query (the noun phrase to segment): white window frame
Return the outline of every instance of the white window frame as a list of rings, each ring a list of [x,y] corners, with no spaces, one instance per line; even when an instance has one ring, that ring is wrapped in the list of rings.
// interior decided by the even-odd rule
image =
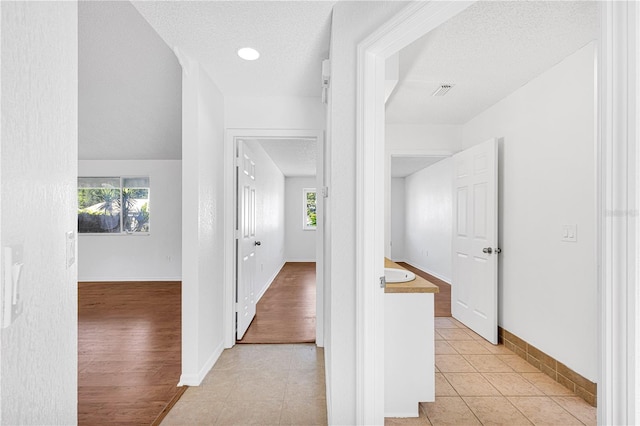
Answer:
[[[123,236],[147,236],[151,235],[151,215],[149,218],[149,231],[141,232],[124,231],[124,219],[121,214],[120,219],[120,232],[82,232],[78,229],[77,235],[82,236],[112,236],[116,237]],[[119,188],[120,192],[120,202],[122,205],[122,193],[124,186],[124,181],[127,179],[145,179],[149,182],[147,188],[149,193],[148,200],[149,212],[151,209],[151,178],[147,175],[106,176],[88,176],[79,176],[78,180],[86,178],[89,179],[97,179],[101,178],[106,179],[119,179],[120,184]],[[78,196],[76,190],[76,197]]]
[[[307,197],[309,193],[314,193],[316,196],[316,210],[317,208],[317,193],[316,188],[303,188],[302,206],[303,206],[302,210],[303,222],[302,221],[303,226],[302,230],[309,231],[315,231],[317,228],[317,222],[315,226],[313,226],[308,224],[307,205]]]

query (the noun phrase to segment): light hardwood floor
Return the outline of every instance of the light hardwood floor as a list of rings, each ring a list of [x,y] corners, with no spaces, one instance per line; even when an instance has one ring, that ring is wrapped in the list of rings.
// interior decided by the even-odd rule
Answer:
[[[316,285],[315,262],[288,262],[283,267],[269,288],[258,303],[256,309],[256,316],[244,336],[238,343],[304,343],[315,342],[316,316]]]
[[[177,400],[185,388],[177,388],[181,370],[181,284],[177,282],[112,282],[108,283],[78,283],[78,425],[130,424],[152,424],[173,399]]]

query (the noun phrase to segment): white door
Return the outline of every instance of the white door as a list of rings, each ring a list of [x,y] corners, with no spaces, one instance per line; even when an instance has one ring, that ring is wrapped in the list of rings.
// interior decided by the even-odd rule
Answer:
[[[237,322],[236,337],[239,341],[244,335],[256,313],[255,277],[256,273],[256,248],[261,244],[256,239],[256,180],[255,173],[256,165],[253,159],[254,157],[250,150],[244,142],[239,141],[238,148],[237,189],[238,187],[237,202],[237,288],[236,294],[237,300]]]
[[[497,139],[493,139],[468,149],[453,156],[454,166],[453,250],[452,315],[457,319],[493,344],[498,344],[498,296],[497,277],[498,255],[498,218]]]

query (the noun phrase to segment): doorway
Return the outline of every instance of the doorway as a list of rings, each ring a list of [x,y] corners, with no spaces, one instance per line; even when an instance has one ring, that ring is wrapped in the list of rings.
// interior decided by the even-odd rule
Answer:
[[[359,105],[359,112],[362,122],[359,131],[358,153],[370,161],[358,168],[359,183],[364,187],[359,193],[358,204],[360,211],[377,211],[374,200],[368,200],[371,194],[382,195],[380,184],[375,177],[375,170],[379,170],[383,147],[381,143],[384,139],[381,126],[375,124],[382,119],[384,112],[382,105],[375,102],[384,98],[380,84],[375,80],[383,68],[385,58],[396,51],[399,46],[405,46],[415,40],[418,33],[423,34],[438,26],[470,5],[470,4],[445,3],[416,6],[413,11],[400,14],[383,28],[359,45],[359,59],[363,65],[359,76],[362,90],[372,95],[361,99]],[[367,288],[366,283],[377,273],[378,251],[362,249],[364,254],[358,266],[358,273],[364,278],[357,284],[361,285],[365,300],[370,295],[372,302],[358,312],[358,318],[377,317],[379,310],[375,290]],[[617,20],[624,21],[626,6],[600,9],[603,24],[602,35],[604,40],[615,45],[615,39],[611,22]],[[603,133],[597,145],[603,144],[614,151],[613,159],[606,163],[601,156],[595,160],[603,168],[598,170],[600,177],[605,173],[610,172],[617,157],[624,150],[612,141],[609,134]],[[603,94],[608,90],[601,85],[609,83],[608,89],[613,92],[611,81],[615,78],[609,73],[599,73],[599,105],[610,113],[612,104],[604,103]],[[380,238],[363,233],[358,240],[358,248],[365,247],[370,244],[383,246]],[[610,61],[616,67],[625,68],[624,63],[612,57],[609,46],[603,50],[599,50],[598,60],[602,63],[603,58]],[[362,390],[360,395],[362,403],[366,406],[371,403],[371,410],[366,412],[376,413],[373,395]],[[365,229],[383,225],[383,218],[375,214],[370,220],[361,225]],[[363,339],[361,346],[366,349],[368,345],[375,346],[375,329]],[[601,353],[605,369],[617,378],[622,377],[611,370],[610,357]],[[366,363],[371,369],[366,371],[375,377],[375,355],[371,355]],[[610,313],[613,305],[601,306],[605,313],[604,318],[611,322]],[[626,99],[628,95],[616,89],[610,96]],[[597,125],[609,128],[610,122],[599,116]],[[604,229],[604,235],[616,239],[620,234],[611,232]],[[625,40],[630,37],[633,31],[626,33],[626,26],[620,39]],[[626,110],[622,110],[620,120],[627,120]],[[611,221],[598,215],[598,223]],[[601,205],[610,205],[610,201],[600,199]],[[606,285],[609,281],[605,280],[604,291],[610,291]],[[412,16],[412,24],[408,23],[407,16]],[[606,248],[602,248],[600,254],[607,253]],[[600,186],[599,191],[609,193]],[[615,294],[610,294],[613,299],[617,300]],[[630,175],[625,176],[632,182]],[[628,53],[634,59],[634,53]],[[624,350],[623,345],[617,349]],[[626,397],[624,401],[632,401]]]
[[[258,259],[256,267],[257,274],[262,273],[263,277],[253,292],[253,300],[257,308],[257,314],[263,313],[264,322],[249,321],[249,337],[256,335],[250,328],[265,327],[264,321],[277,310],[272,304],[287,294],[287,285],[294,275],[304,284],[301,293],[308,294],[308,288],[312,289],[311,305],[304,313],[298,310],[298,314],[308,315],[309,309],[315,312],[315,323],[313,329],[316,345],[323,346],[323,239],[323,196],[315,197],[315,231],[308,231],[318,236],[308,245],[313,244],[312,253],[313,259],[288,259],[285,246],[285,224],[284,217],[286,206],[284,181],[304,181],[320,194],[323,187],[323,132],[314,130],[275,130],[235,129],[227,131],[225,150],[226,166],[225,175],[229,183],[226,187],[227,206],[225,226],[226,230],[225,247],[230,255],[225,261],[225,342],[225,346],[229,348],[236,344],[238,336],[236,326],[236,309],[242,308],[239,304],[240,283],[238,279],[243,274],[237,261],[239,257],[236,240],[238,219],[242,209],[237,184],[239,180],[235,167],[238,148],[242,143],[251,145],[259,161],[269,164],[277,181],[271,187],[278,187],[272,195],[263,200],[272,206],[266,206],[265,213],[278,215],[274,211],[280,209],[279,225],[275,225],[273,220],[265,223],[264,232],[271,232],[271,238],[263,238],[258,230],[254,240],[261,242],[257,247],[257,256],[263,255],[262,261]],[[290,172],[280,156],[289,157],[299,148],[308,153],[313,146],[314,177],[302,179],[292,176],[303,172]],[[264,337],[264,343],[273,342],[274,330],[270,330],[271,337]],[[260,164],[256,163],[256,179],[260,181]],[[315,281],[309,288],[309,273],[315,275]],[[300,260],[315,260],[315,264],[304,265]],[[260,200],[260,186],[258,186],[256,203]],[[262,219],[258,210],[257,224]],[[302,194],[298,205],[302,206]],[[304,160],[295,162],[299,166]],[[286,260],[294,260],[290,265]]]

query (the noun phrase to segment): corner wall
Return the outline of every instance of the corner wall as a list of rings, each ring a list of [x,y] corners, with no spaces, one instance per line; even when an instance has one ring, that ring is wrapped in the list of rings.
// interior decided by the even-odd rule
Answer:
[[[463,130],[463,148],[468,147],[494,137],[502,138],[500,145],[499,196],[499,229],[501,253],[499,266],[500,294],[499,322],[502,327],[552,356],[591,381],[598,381],[598,299],[596,257],[595,92],[595,47],[592,42],[464,125]],[[562,225],[577,225],[577,242],[562,242]]]
[[[391,178],[390,199],[390,236],[389,240],[390,250],[390,259],[396,261],[405,261],[405,257],[406,213],[406,205],[405,190],[406,178]]]
[[[1,73],[2,85],[1,108],[1,247],[21,247],[23,265],[18,288],[23,311],[8,328],[1,329],[1,424],[77,424],[77,269],[75,264],[68,267],[65,247],[66,233],[77,229],[77,191],[78,37],[77,2],[34,2],[22,1],[1,3]]]
[[[183,98],[182,111],[183,115],[182,176],[182,290],[182,367],[181,384],[198,386],[223,351],[223,320],[224,244],[224,195],[223,191],[224,101],[223,95],[197,62],[181,56],[183,71]]]
[[[79,235],[78,246],[78,281],[181,281],[182,248],[181,243],[182,217],[181,207],[182,193],[181,160],[79,160],[78,176],[150,176],[150,194],[151,230],[150,235]]]
[[[303,230],[304,207],[303,202],[303,189],[308,188],[316,188],[317,183],[315,177],[285,177],[285,184],[285,260],[288,262],[316,262],[316,230]]]

